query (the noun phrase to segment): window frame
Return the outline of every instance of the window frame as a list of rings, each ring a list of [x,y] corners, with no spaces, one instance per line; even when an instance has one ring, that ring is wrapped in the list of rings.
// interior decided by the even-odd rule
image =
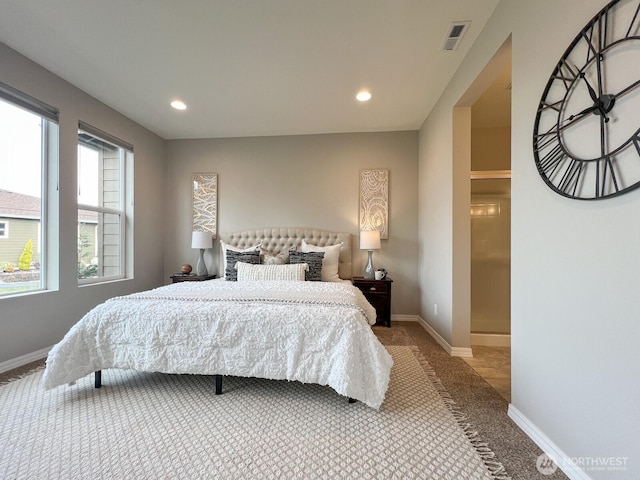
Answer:
[[[0,238],[4,239],[5,238],[9,238],[9,222],[7,221],[4,221],[0,222]]]
[[[86,142],[82,142],[80,138],[81,134],[89,135],[98,141],[115,148],[118,152],[118,166],[119,202],[120,208],[115,208],[77,203],[77,212],[82,210],[95,212],[99,215],[117,215],[119,219],[118,224],[119,233],[118,250],[118,273],[114,275],[105,275],[83,278],[78,278],[78,286],[100,284],[132,277],[132,264],[130,260],[132,247],[132,236],[129,225],[132,224],[132,209],[127,207],[133,202],[127,202],[132,181],[133,146],[107,133],[81,121],[78,125],[78,147],[83,145],[87,148],[93,148]],[[78,226],[81,223],[78,218]]]
[[[40,134],[41,138],[40,143],[40,216],[38,225],[39,239],[38,243],[40,270],[38,287],[5,294],[0,293],[0,299],[26,295],[36,294],[57,289],[59,284],[58,280],[59,264],[56,250],[57,244],[54,239],[58,231],[57,215],[50,210],[51,206],[57,203],[57,198],[49,197],[57,194],[58,187],[57,178],[51,179],[58,172],[59,150],[59,109],[37,99],[0,81],[0,100],[41,118]],[[0,238],[8,238],[8,222],[5,222],[5,236]]]

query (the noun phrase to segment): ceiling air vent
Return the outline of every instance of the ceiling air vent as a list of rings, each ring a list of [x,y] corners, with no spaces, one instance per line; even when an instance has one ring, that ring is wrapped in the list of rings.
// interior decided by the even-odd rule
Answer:
[[[444,40],[442,47],[442,50],[449,51],[454,51],[458,46],[467,29],[471,22],[469,21],[461,21],[459,22],[453,22],[451,25],[447,35]]]

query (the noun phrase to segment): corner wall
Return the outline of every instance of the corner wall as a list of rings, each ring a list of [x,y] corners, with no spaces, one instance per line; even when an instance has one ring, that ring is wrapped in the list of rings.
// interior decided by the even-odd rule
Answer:
[[[163,202],[165,141],[4,45],[0,43],[0,81],[60,109],[59,134],[59,192],[51,192],[55,198],[51,204],[60,224],[58,237],[49,239],[56,248],[51,264],[58,264],[58,290],[0,299],[0,363],[27,356],[51,346],[61,340],[68,329],[93,307],[108,298],[158,286],[162,280],[162,260],[164,227]],[[77,133],[79,119],[134,145],[134,201],[135,231],[134,278],[102,284],[79,287],[77,279]]]

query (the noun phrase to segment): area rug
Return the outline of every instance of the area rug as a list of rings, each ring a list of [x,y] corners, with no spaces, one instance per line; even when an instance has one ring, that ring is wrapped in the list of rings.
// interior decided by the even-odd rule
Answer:
[[[293,382],[231,377],[225,378],[222,395],[215,396],[213,376],[172,375],[116,370],[103,371],[103,388],[94,390],[91,375],[71,386],[42,391],[40,370],[0,387],[0,478],[97,479],[168,478],[191,479],[488,479],[507,478],[501,465],[493,461],[493,454],[474,434],[416,347],[388,347],[394,361],[387,397],[379,411],[358,403],[350,404],[329,387]]]

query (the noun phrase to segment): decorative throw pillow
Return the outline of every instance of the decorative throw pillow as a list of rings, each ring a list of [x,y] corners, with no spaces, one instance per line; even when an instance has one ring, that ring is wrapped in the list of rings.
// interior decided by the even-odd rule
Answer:
[[[262,259],[261,263],[265,265],[283,265],[289,263],[289,255],[287,251],[284,251],[277,254],[273,254],[273,253],[261,247],[260,248]]]
[[[309,253],[294,251],[289,251],[290,264],[308,264],[308,270],[305,277],[307,281],[322,281],[322,261],[324,256],[324,252],[307,252]]]
[[[260,252],[256,250],[245,252],[238,252],[228,249],[227,248],[226,256],[225,280],[232,281],[237,281],[237,276],[236,263],[241,262],[252,264],[260,264]]]
[[[297,264],[277,265],[257,265],[240,262],[236,263],[237,273],[237,281],[244,281],[305,281],[305,274],[308,269],[308,265],[304,263]]]
[[[227,258],[226,254],[227,250],[238,252],[242,252],[259,251],[261,244],[261,242],[256,245],[249,247],[245,248],[241,248],[235,247],[224,242],[220,239],[221,251],[222,249],[223,267],[223,271],[227,271]]]
[[[338,282],[340,279],[338,272],[340,247],[344,244],[342,242],[338,244],[329,246],[321,247],[306,243],[303,238],[301,246],[301,252],[323,252],[325,253],[322,264],[322,281]]]

